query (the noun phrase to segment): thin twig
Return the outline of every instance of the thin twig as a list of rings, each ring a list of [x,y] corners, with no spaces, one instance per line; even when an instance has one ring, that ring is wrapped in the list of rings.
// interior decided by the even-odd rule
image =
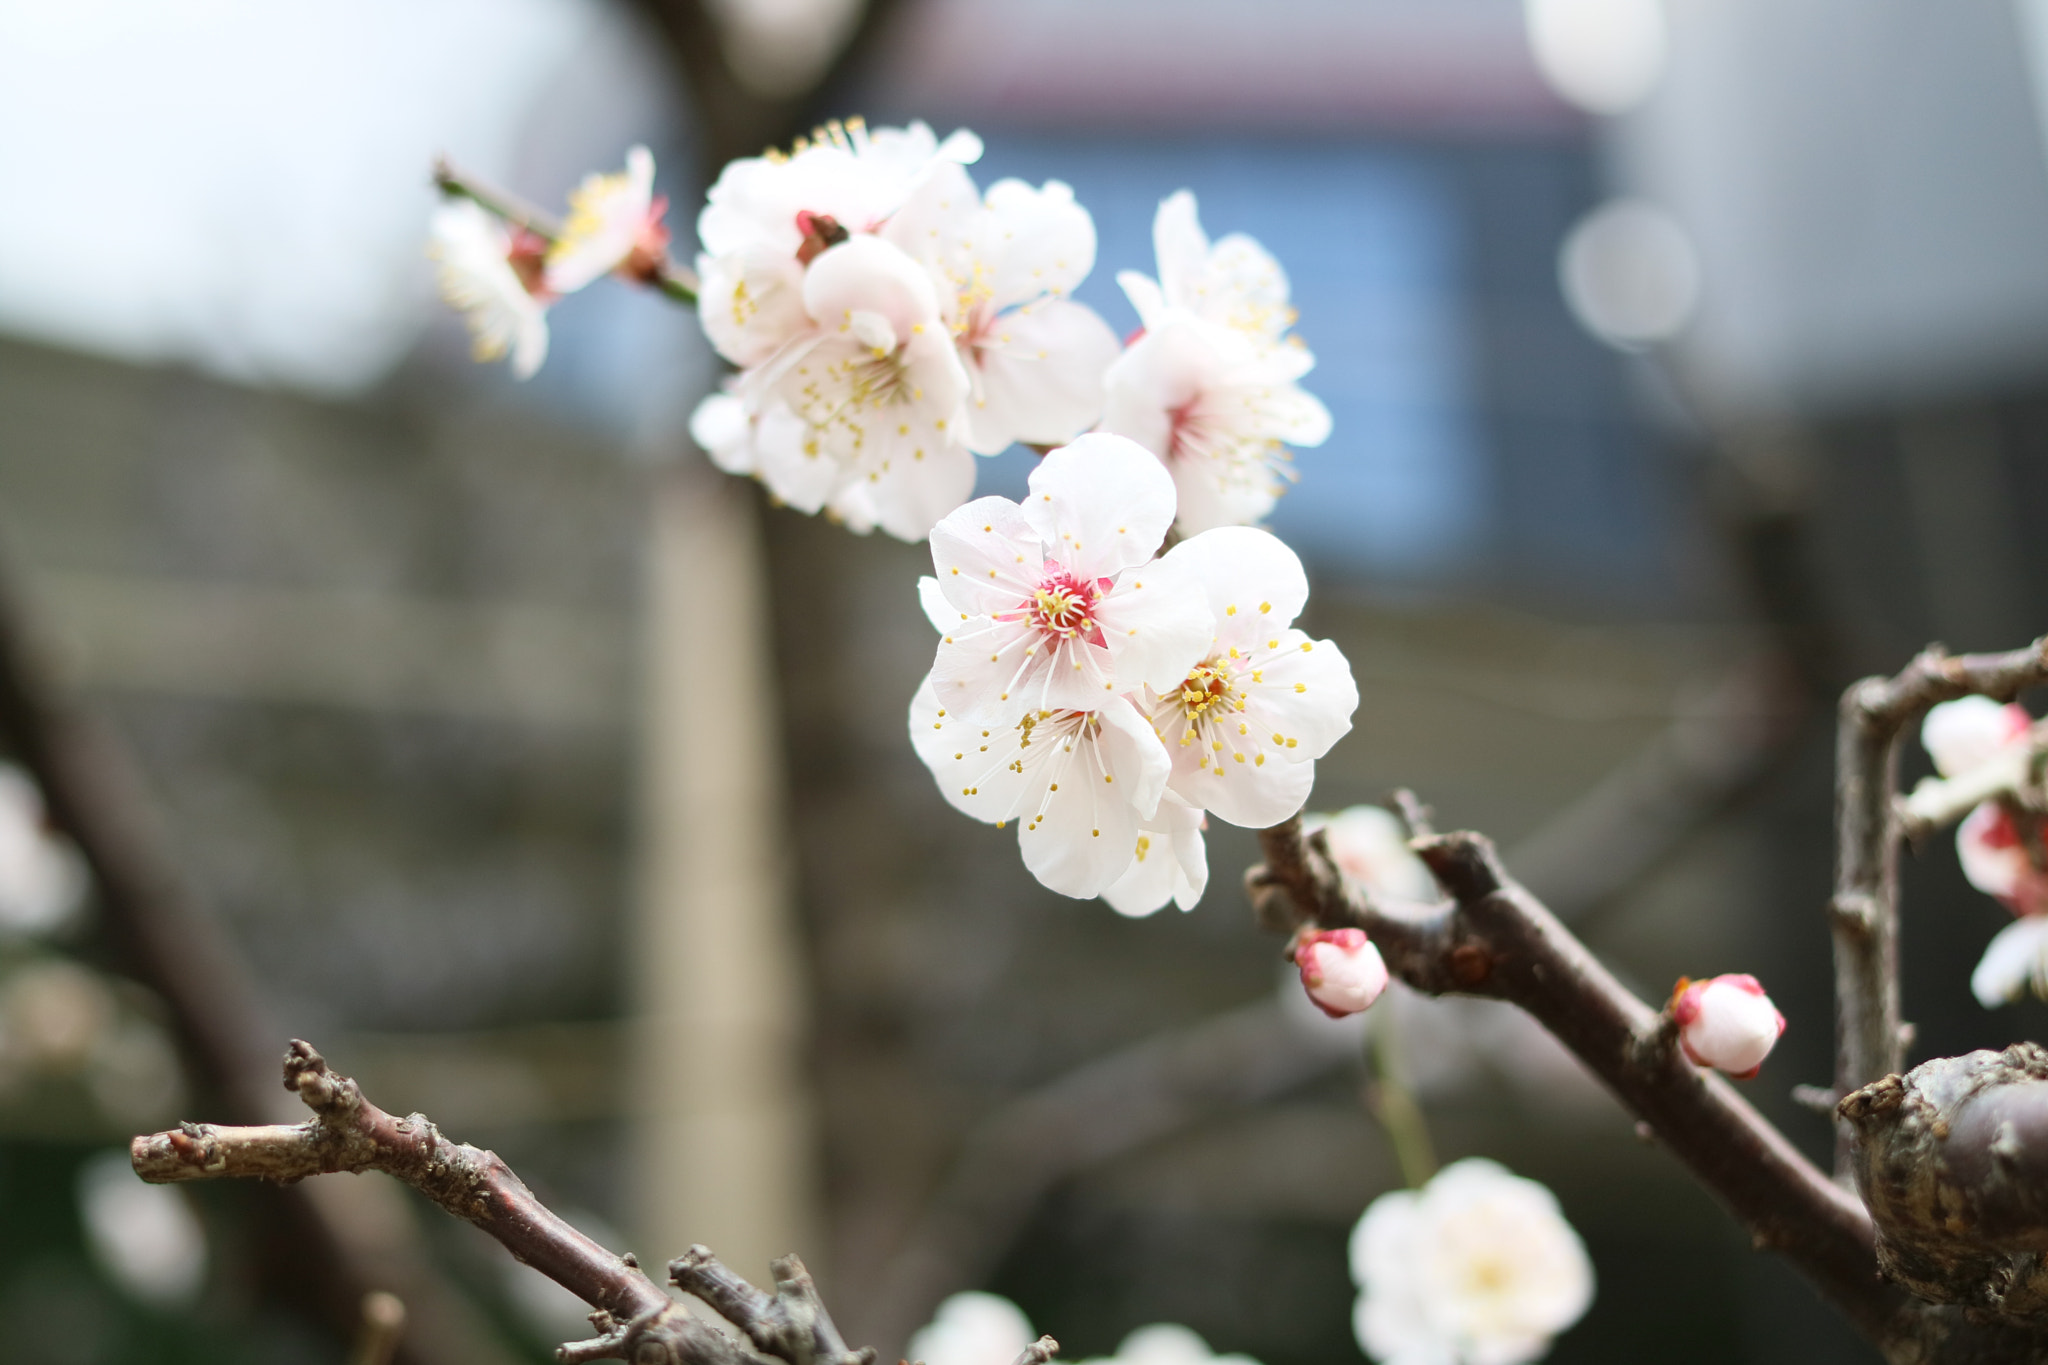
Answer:
[[[1844,1096],[1904,1068],[1898,953],[1898,853],[1902,831],[1895,804],[1899,738],[1936,704],[1974,694],[2007,701],[2022,689],[2048,681],[2048,637],[2026,648],[2002,654],[1950,656],[1938,646],[1930,647],[1893,678],[1867,678],[1849,687],[1841,698],[1837,746],[1836,877],[1829,909],[1834,944],[1838,1043],[1834,1090]],[[1847,1122],[1838,1122],[1838,1169],[1847,1170],[1852,1133]]]
[[[405,1304],[397,1295],[383,1291],[376,1291],[364,1296],[360,1329],[350,1356],[350,1365],[389,1365],[402,1335],[407,1315]]]

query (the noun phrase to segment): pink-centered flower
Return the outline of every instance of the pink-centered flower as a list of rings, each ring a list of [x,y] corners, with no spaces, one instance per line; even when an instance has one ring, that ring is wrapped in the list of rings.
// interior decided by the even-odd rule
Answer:
[[[1151,559],[1174,516],[1173,484],[1153,457],[1122,438],[1092,433],[1048,454],[1033,472],[1023,505],[998,497],[979,498],[945,517],[930,532],[939,591],[963,620],[946,627],[931,676],[936,694],[949,711],[1011,723],[1019,714],[1091,710],[1146,685],[1162,690],[1178,685],[1202,656],[1211,638],[1211,618],[1203,591],[1178,562]]]
[[[1669,1004],[1685,1055],[1697,1065],[1714,1067],[1742,1080],[1755,1076],[1787,1024],[1753,975],[1726,974],[1702,981],[1680,980]]]
[[[1341,1018],[1364,1011],[1378,999],[1390,979],[1381,955],[1362,930],[1351,928],[1318,931],[1305,928],[1294,939],[1292,955],[1309,999],[1330,1018]]]
[[[996,455],[1015,442],[1057,446],[1091,427],[1103,413],[1105,373],[1119,352],[1117,336],[1096,313],[1066,297],[1091,271],[1097,250],[1093,220],[1064,183],[1052,180],[1037,189],[1017,180],[998,181],[983,197],[961,165],[937,165],[880,233],[923,263],[940,284],[941,310],[970,378],[966,441],[977,454]]]
[[[589,175],[570,196],[570,211],[561,233],[546,255],[546,285],[556,295],[571,293],[614,271],[641,279],[652,279],[665,259],[670,233],[662,221],[667,199],[653,195],[654,161],[647,147],[635,146],[628,152],[623,172]]]
[[[1015,820],[1024,864],[1046,887],[1077,899],[1098,896],[1115,884],[1131,865],[1142,823],[1158,812],[1167,774],[1167,757],[1147,724],[1125,697],[1111,697],[1091,710],[1034,710],[1006,721],[974,717],[943,704],[933,679],[927,678],[911,704],[909,722],[911,741],[950,804],[976,819],[1002,827]]]
[[[1204,592],[1215,627],[1207,646],[1176,685],[1146,693],[1147,715],[1174,760],[1170,788],[1181,798],[1239,826],[1264,829],[1298,812],[1314,784],[1314,762],[1348,731],[1359,699],[1348,663],[1334,642],[1313,639],[1291,625],[1306,603],[1308,584],[1299,559],[1285,544],[1264,530],[1227,526],[1205,532],[1173,548],[1160,563],[1184,571]]]
[[[516,233],[473,201],[461,200],[440,204],[431,219],[429,254],[438,262],[438,286],[445,301],[462,314],[472,338],[472,354],[480,363],[509,358],[511,371],[517,379],[530,378],[545,360],[549,337],[545,314],[552,297],[540,283],[539,261],[542,244],[532,234]]]

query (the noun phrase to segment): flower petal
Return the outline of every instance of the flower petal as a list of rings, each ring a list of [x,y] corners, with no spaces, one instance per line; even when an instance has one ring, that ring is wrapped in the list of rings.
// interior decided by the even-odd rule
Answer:
[[[1030,600],[1040,581],[1043,557],[1042,543],[1016,503],[1004,498],[991,496],[973,500],[943,517],[931,530],[930,541],[936,577],[949,602],[967,615],[987,615],[1008,611]]]
[[[1026,866],[1048,888],[1079,899],[1097,896],[1120,877],[1130,861],[1140,818],[1155,811],[1167,771],[1167,759],[1154,734],[1126,699],[1120,698],[1096,714],[1102,722],[1092,741],[1076,736],[1044,768],[1059,790],[1047,789],[1035,818],[1020,825],[1019,843]]]
[[[2037,994],[2048,994],[2048,916],[2031,916],[2013,921],[1993,937],[1971,977],[1971,990],[1982,1006],[1988,1009],[2020,1000],[2030,989]]]
[[[1047,454],[1031,475],[1024,515],[1054,558],[1081,577],[1109,576],[1152,558],[1174,518],[1174,481],[1159,462],[1133,441],[1104,433],[1091,433]]]
[[[1094,611],[1115,667],[1115,690],[1134,692],[1143,684],[1162,692],[1176,688],[1209,650],[1215,624],[1199,582],[1179,564],[1163,558],[1128,570]]]
[[[1005,179],[992,185],[986,193],[986,205],[994,221],[996,238],[991,247],[1001,246],[989,284],[992,306],[1002,309],[1047,295],[1064,295],[1080,284],[1093,268],[1098,243],[1091,214],[1075,201],[1070,186],[1054,179],[1035,189],[1021,180]]]
[[[1102,899],[1121,915],[1134,918],[1151,915],[1172,900],[1184,911],[1193,908],[1206,888],[1208,873],[1202,829],[1204,813],[1169,796],[1163,799],[1154,818],[1141,821],[1135,856],[1126,872],[1102,894]]]
[[[1162,558],[1182,566],[1204,589],[1215,618],[1217,643],[1247,649],[1273,632],[1290,627],[1307,602],[1308,583],[1298,555],[1271,533],[1249,527],[1231,526],[1208,530],[1183,541]]]
[[[1101,418],[1104,402],[1104,377],[1120,348],[1108,324],[1086,306],[1064,300],[1048,298],[998,318],[971,357],[981,377],[978,394],[969,403],[969,444],[979,454],[998,454],[1014,442],[1048,445],[1070,440]]]

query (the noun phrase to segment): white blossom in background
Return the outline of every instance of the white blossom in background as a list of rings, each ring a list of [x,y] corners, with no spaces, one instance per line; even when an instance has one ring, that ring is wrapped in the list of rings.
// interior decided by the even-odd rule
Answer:
[[[1957,852],[1962,871],[1973,887],[1996,899],[2018,918],[1995,935],[1971,977],[1972,992],[1986,1009],[2015,1001],[2030,990],[2048,998],[2048,866],[2048,824],[1995,799],[1978,805],[1957,827]],[[1941,776],[1952,779],[1993,764],[2014,765],[2016,778],[2028,755],[2032,718],[2024,708],[1979,697],[1966,697],[1931,708],[1922,726],[1922,741]]]
[[[1314,783],[1314,762],[1348,731],[1359,699],[1348,663],[1333,642],[1313,640],[1291,624],[1307,602],[1308,584],[1299,559],[1285,544],[1264,530],[1227,526],[1202,533],[1170,550],[1160,564],[1180,570],[1205,593],[1214,628],[1206,649],[1172,688],[1149,687],[1145,704],[1150,720],[1172,757],[1174,794],[1234,825],[1266,828],[1300,811]]]
[[[1049,181],[1039,189],[1017,180],[998,181],[983,198],[961,165],[937,164],[904,208],[891,217],[881,234],[924,264],[939,284],[943,317],[971,381],[964,439],[975,453],[995,456],[1016,442],[1057,446],[1093,426],[1103,412],[1105,373],[1120,351],[1117,336],[1096,312],[1066,297],[1092,270],[1097,249],[1094,221],[1063,182]]]
[[[1435,904],[1442,897],[1426,864],[1410,848],[1403,824],[1393,812],[1376,805],[1359,805],[1330,816],[1304,817],[1304,830],[1311,833],[1321,829],[1332,861],[1342,875],[1361,891],[1402,902]]]
[[[1681,980],[1670,1002],[1671,1013],[1678,1025],[1681,1046],[1688,1059],[1698,1065],[1715,1067],[1739,1079],[1753,1078],[1787,1026],[1786,1022],[1755,977],[1745,974],[1726,974],[1698,982]]]
[[[49,827],[41,795],[33,780],[15,766],[0,763],[0,934],[44,934],[60,927],[80,909],[89,881],[82,860],[72,845]]]
[[[907,1359],[920,1365],[1011,1365],[1037,1338],[1028,1319],[1013,1302],[994,1294],[972,1291],[952,1294],[938,1306],[932,1321],[913,1334],[907,1346]]]
[[[1161,280],[1126,271],[1118,276],[1144,327],[1108,371],[1103,429],[1131,437],[1166,463],[1178,485],[1180,526],[1185,534],[1256,521],[1270,511],[1291,475],[1285,446],[1319,446],[1331,431],[1328,410],[1296,383],[1313,367],[1313,355],[1285,331],[1293,320],[1284,273],[1251,239],[1233,235],[1211,249],[1195,218],[1194,198],[1184,191],[1163,202],[1154,228]]]
[[[1133,918],[1151,915],[1171,901],[1184,911],[1191,910],[1205,892],[1208,876],[1204,830],[1206,822],[1204,812],[1177,799],[1170,791],[1164,794],[1154,817],[1139,820],[1134,859],[1121,877],[1102,892],[1102,899],[1117,913]]]
[[[89,1247],[110,1280],[135,1299],[163,1308],[191,1303],[203,1285],[208,1261],[204,1230],[193,1213],[184,1190],[178,1186],[145,1184],[135,1175],[125,1150],[101,1153],[84,1164],[78,1176],[77,1195]]]
[[[1445,1167],[1419,1191],[1396,1191],[1375,1199],[1355,1228],[1350,1243],[1351,1271],[1362,1292],[1353,1317],[1359,1346],[1382,1365],[1516,1365],[1542,1357],[1554,1337],[1577,1321],[1591,1304],[1594,1275],[1583,1245],[1545,1186],[1514,1175],[1492,1161],[1473,1157]]]
[[[1135,1329],[1122,1340],[1113,1356],[1084,1361],[1079,1365],[1259,1365],[1253,1358],[1240,1354],[1220,1354],[1213,1351],[1202,1337],[1191,1329],[1179,1324],[1159,1323]]]
[[[541,242],[529,234],[516,234],[494,216],[471,201],[458,200],[438,206],[430,222],[429,254],[436,260],[439,289],[445,301],[462,314],[472,338],[472,352],[478,363],[508,359],[515,378],[529,379],[546,359],[549,337],[545,315],[549,299],[540,283]]]
[[[1156,461],[1126,439],[1093,433],[1048,454],[1033,472],[1023,505],[996,496],[979,499],[943,518],[930,534],[939,591],[965,620],[946,627],[932,671],[932,688],[940,704],[957,716],[982,717],[1001,730],[1036,712],[1086,711],[1145,686],[1175,690],[1209,647],[1213,624],[1203,589],[1175,558],[1152,559],[1174,517],[1174,486]]]
[[[1388,985],[1389,973],[1377,948],[1360,929],[1314,930],[1304,928],[1296,937],[1291,950],[1303,986],[1310,1000],[1327,1016],[1334,1019],[1364,1012],[1377,1000]]]
[[[561,233],[546,252],[545,279],[547,290],[556,295],[570,294],[615,271],[649,279],[665,259],[670,233],[662,221],[667,201],[653,193],[655,169],[652,153],[643,145],[629,149],[624,171],[589,175],[570,196],[570,209]]]

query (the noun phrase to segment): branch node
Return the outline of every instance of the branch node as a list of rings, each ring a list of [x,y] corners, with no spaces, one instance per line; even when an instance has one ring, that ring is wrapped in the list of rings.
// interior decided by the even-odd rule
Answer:
[[[1057,1341],[1048,1335],[1044,1335],[1023,1350],[1011,1365],[1046,1365],[1060,1349]]]
[[[1828,910],[1832,923],[1847,931],[1866,938],[1873,933],[1878,923],[1879,908],[1875,898],[1864,892],[1846,891],[1837,894],[1829,900]]]
[[[1485,836],[1467,830],[1412,840],[1410,845],[1447,891],[1461,904],[1476,902],[1501,890],[1507,881],[1491,843]]]

